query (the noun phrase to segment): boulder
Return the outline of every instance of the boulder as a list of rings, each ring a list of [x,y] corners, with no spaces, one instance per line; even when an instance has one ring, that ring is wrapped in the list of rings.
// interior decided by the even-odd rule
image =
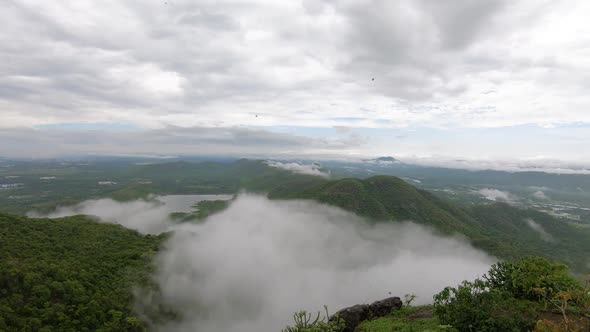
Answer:
[[[370,313],[375,317],[381,317],[385,316],[390,315],[393,310],[401,309],[402,305],[402,300],[398,297],[392,297],[385,299],[371,303],[369,306]]]
[[[402,302],[399,297],[393,297],[367,304],[356,305],[342,309],[334,314],[329,320],[334,320],[337,316],[345,321],[345,328],[342,332],[354,332],[355,328],[362,322],[366,320],[386,316],[390,314],[394,310],[401,308]]]

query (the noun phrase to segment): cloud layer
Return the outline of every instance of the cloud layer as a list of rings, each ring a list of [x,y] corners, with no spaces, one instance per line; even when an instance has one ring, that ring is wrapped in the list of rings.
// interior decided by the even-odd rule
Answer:
[[[168,127],[160,129],[125,131],[42,129],[34,129],[12,128],[0,130],[0,140],[5,143],[0,148],[0,155],[21,158],[50,158],[71,155],[90,155],[94,154],[117,155],[151,155],[155,154],[168,155],[222,155],[266,157],[270,156],[317,155],[328,156],[350,152],[359,153],[366,142],[361,138],[345,134],[335,138],[312,138],[303,136],[273,132],[267,130],[241,127],[216,128],[212,127]]]
[[[511,202],[514,201],[515,197],[511,194],[508,192],[502,191],[497,189],[489,188],[483,188],[478,191],[478,193],[488,200],[495,201]]]
[[[564,2],[528,0],[518,2],[503,0],[458,0],[442,5],[435,1],[301,0],[279,5],[273,0],[216,1],[196,0],[152,1],[81,0],[72,2],[32,0],[8,0],[0,14],[0,42],[0,132],[7,143],[0,148],[0,155],[26,157],[92,151],[111,153],[198,153],[202,150],[228,154],[249,154],[262,151],[270,155],[302,153],[347,155],[362,152],[366,155],[445,155],[453,157],[550,157],[580,160],[579,151],[588,145],[590,117],[588,87],[590,67],[590,27],[586,19],[590,4],[581,0]],[[334,128],[364,129],[370,133],[344,135],[326,141],[326,131]],[[483,128],[505,129],[496,133],[464,137],[461,129],[479,130]],[[150,140],[168,140],[181,132],[203,137],[159,144]],[[96,126],[120,131],[114,138],[107,132],[83,133]],[[78,128],[83,132],[39,131],[31,128]],[[580,125],[574,132],[569,128],[549,134],[542,129],[562,128]],[[285,127],[299,127],[294,135],[279,134]],[[316,128],[324,128],[322,135],[307,135]],[[516,128],[515,136],[505,134],[510,128]],[[216,130],[214,141],[207,137]]]
[[[419,303],[431,303],[432,295],[448,285],[454,285],[465,279],[471,279],[486,272],[493,259],[471,247],[461,240],[437,236],[427,229],[410,223],[369,225],[364,221],[342,210],[303,201],[270,201],[263,197],[242,195],[225,211],[211,217],[202,225],[186,224],[177,228],[157,260],[159,268],[155,279],[162,293],[157,297],[141,293],[138,303],[139,312],[147,312],[148,308],[163,304],[179,312],[182,317],[180,321],[155,325],[162,330],[171,331],[249,332],[277,331],[289,323],[293,312],[302,309],[317,311],[325,303],[333,311],[345,306],[372,301],[394,295],[417,294]]]
[[[590,33],[586,18],[590,5],[584,1],[561,3],[550,1],[461,0],[442,5],[432,1],[374,1],[370,0],[294,1],[280,5],[270,0],[232,1],[188,1],[123,2],[114,0],[62,2],[31,0],[9,0],[0,12],[2,49],[0,53],[0,103],[3,127],[17,127],[70,121],[74,118],[82,122],[129,122],[145,127],[161,127],[167,125],[197,126],[272,125],[397,127],[411,125],[503,126],[530,123],[545,125],[589,121],[587,86]]]
[[[331,175],[321,171],[321,166],[317,164],[303,164],[296,162],[288,162],[266,161],[267,165],[274,167],[281,168],[296,173],[302,174],[313,175],[327,178]]]

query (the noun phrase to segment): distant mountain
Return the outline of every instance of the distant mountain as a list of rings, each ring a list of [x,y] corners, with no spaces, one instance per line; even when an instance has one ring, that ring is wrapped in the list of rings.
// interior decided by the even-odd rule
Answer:
[[[282,195],[288,192],[297,192],[327,181],[317,176],[302,174],[297,174],[281,168],[271,167],[263,160],[255,160],[241,159],[230,163],[208,162],[193,163],[182,161],[138,166],[129,172],[128,178],[137,178],[148,179],[153,183],[149,186],[157,193],[193,193],[197,192],[203,194],[235,193],[241,190],[247,190],[253,192],[267,193],[272,192],[278,195]]]

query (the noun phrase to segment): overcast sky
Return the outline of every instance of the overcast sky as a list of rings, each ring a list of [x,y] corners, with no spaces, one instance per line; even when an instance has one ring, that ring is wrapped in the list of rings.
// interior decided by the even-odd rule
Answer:
[[[415,0],[411,1],[328,0],[306,1],[191,1],[187,0],[85,1],[7,0],[0,11],[0,135],[0,156],[44,156],[72,153],[243,154],[342,156],[375,155],[478,158],[583,160],[590,141],[590,2],[582,1]]]

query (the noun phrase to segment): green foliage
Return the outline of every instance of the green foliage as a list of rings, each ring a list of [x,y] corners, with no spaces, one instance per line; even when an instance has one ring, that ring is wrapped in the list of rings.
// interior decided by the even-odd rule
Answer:
[[[528,257],[516,261],[504,262],[493,265],[486,276],[473,282],[465,281],[456,288],[448,287],[434,297],[434,309],[441,322],[452,325],[460,331],[526,331],[536,328],[541,330],[564,325],[567,332],[575,324],[582,326],[589,321],[582,316],[587,314],[590,294],[581,284],[570,275],[568,269],[564,265],[552,263],[540,257]],[[550,320],[538,324],[539,314],[547,309],[548,303],[560,310],[563,320],[556,323]],[[571,320],[567,317],[572,311],[578,319]]]
[[[413,331],[528,331],[548,332],[587,331],[590,327],[590,277],[582,284],[572,277],[564,265],[552,263],[540,257],[527,257],[523,259],[499,263],[492,266],[488,273],[481,278],[471,282],[465,281],[456,287],[447,287],[434,297],[434,305],[432,309],[428,306],[416,307],[405,305],[390,316],[363,322],[356,330],[360,332]],[[541,290],[547,290],[543,297],[539,296]]]
[[[538,300],[547,301],[556,295],[559,291],[573,290],[577,290],[581,288],[579,282],[570,275],[567,266],[560,264],[552,263],[545,259],[540,257],[527,257],[517,261],[501,262],[494,264],[483,278],[486,282],[486,285],[492,289],[504,290],[510,293],[515,297],[521,299]]]
[[[588,273],[587,258],[590,251],[590,229],[582,228],[563,220],[557,219],[544,213],[528,209],[517,208],[503,203],[494,204],[477,206],[469,210],[470,215],[477,221],[482,239],[479,244],[481,248],[499,257],[507,259],[518,258],[526,256],[540,256],[567,264],[573,270],[580,273]],[[551,237],[544,237],[532,230],[527,220],[532,220],[544,229]]]
[[[400,309],[395,311],[389,316],[366,321],[362,323],[357,327],[356,331],[361,332],[388,332],[392,331],[409,332],[440,332],[445,331],[452,332],[457,330],[450,326],[441,324],[438,318],[432,315],[432,306],[410,306],[404,305]]]
[[[336,317],[331,320],[330,321],[327,306],[324,306],[325,316],[320,319],[320,313],[319,311],[313,320],[312,314],[305,311],[296,312],[293,317],[295,324],[294,326],[288,326],[280,332],[340,332],[344,330],[345,326],[345,322],[341,318]]]
[[[344,179],[327,182],[288,198],[312,199],[324,203],[337,206],[361,215],[378,220],[394,220],[398,221],[411,220],[418,223],[430,225],[444,232],[452,233],[457,231],[466,234],[471,234],[474,222],[461,212],[427,192],[419,190],[399,178],[388,176],[376,176],[364,180],[356,179]],[[460,215],[466,219],[459,219],[455,214]]]
[[[174,221],[183,223],[186,222],[197,222],[201,221],[205,219],[211,215],[222,211],[228,207],[231,201],[221,200],[216,200],[212,201],[204,200],[206,201],[201,201],[194,205],[195,210],[189,213],[183,212],[175,212],[170,214],[170,216]]]
[[[217,200],[211,201],[205,200],[207,201],[202,201],[198,202],[195,206],[196,210],[194,213],[195,218],[198,220],[202,220],[213,214],[220,212],[226,209],[232,201],[221,200]]]
[[[63,164],[58,162],[36,163],[15,162],[15,167],[0,169],[0,175],[19,176],[18,178],[2,180],[23,183],[21,188],[0,191],[0,211],[23,214],[29,211],[49,212],[59,205],[74,204],[87,199],[109,197],[123,201],[146,197],[150,194],[219,194],[236,193],[243,189],[253,192],[264,193],[273,199],[310,199],[337,206],[374,220],[389,221],[401,221],[408,220],[433,227],[439,231],[452,234],[457,233],[465,235],[473,245],[497,257],[508,259],[533,255],[561,261],[580,274],[590,272],[586,258],[590,248],[590,228],[555,218],[544,213],[517,208],[506,204],[491,204],[463,207],[443,200],[424,190],[418,189],[397,177],[380,175],[364,179],[353,178],[329,180],[316,176],[297,174],[278,168],[268,166],[264,161],[243,159],[232,162],[172,162],[137,165],[132,162],[98,162],[94,164]],[[560,176],[544,174],[505,174],[501,172],[472,172],[416,168],[410,169],[404,166],[396,169],[397,174],[424,179],[420,174],[436,171],[428,181],[436,185],[436,178],[451,176],[446,180],[476,184],[484,178],[492,183],[501,182],[512,183],[508,179],[500,180],[505,176],[529,183],[551,178],[551,183],[557,187],[563,181],[569,181],[569,185],[588,183],[588,176]],[[217,207],[207,206],[200,215],[175,215],[180,220],[189,221],[217,211]],[[544,238],[530,228],[528,218],[540,225],[550,236]],[[117,185],[98,185],[98,181],[116,181]],[[49,180],[39,179],[46,176],[57,178]]]
[[[456,288],[448,287],[434,297],[434,310],[441,323],[451,325],[459,331],[479,331],[483,332],[502,331],[526,331],[531,329],[536,322],[535,309],[535,304],[531,301],[515,299],[509,292],[496,289],[490,289],[483,281],[478,279],[473,282],[465,281]]]
[[[146,326],[132,312],[131,285],[147,285],[152,259],[162,240],[162,236],[142,235],[118,225],[98,223],[80,216],[58,219],[34,219],[0,214],[0,331],[144,331]]]
[[[284,198],[310,199],[339,207],[374,220],[402,221],[407,220],[430,226],[445,233],[460,233],[470,239],[473,245],[498,257],[506,259],[518,258],[530,255],[541,256],[566,263],[578,272],[588,272],[590,268],[587,264],[587,254],[590,250],[590,229],[584,229],[537,211],[518,208],[505,204],[491,204],[478,206],[468,209],[461,208],[443,200],[426,191],[415,188],[399,178],[388,176],[376,176],[364,179],[340,179],[326,182],[301,192],[285,196]],[[531,228],[530,219],[547,231],[547,236],[542,236]]]
[[[244,189],[251,192],[268,193],[270,197],[281,197],[308,189],[316,185],[326,182],[322,177],[298,174],[279,168],[268,166],[263,160],[249,160],[243,159],[232,162],[172,162],[143,165],[121,162],[98,163],[94,165],[64,165],[58,162],[46,164],[38,163],[21,165],[17,167],[0,169],[0,178],[4,175],[17,176],[12,182],[24,184],[19,188],[7,190],[0,190],[0,211],[24,215],[33,209],[41,213],[53,211],[56,206],[76,204],[87,199],[110,198],[121,201],[128,201],[147,197],[151,194],[234,194]],[[98,181],[115,181],[117,185],[99,185]],[[39,178],[48,176],[56,178],[45,181]]]

